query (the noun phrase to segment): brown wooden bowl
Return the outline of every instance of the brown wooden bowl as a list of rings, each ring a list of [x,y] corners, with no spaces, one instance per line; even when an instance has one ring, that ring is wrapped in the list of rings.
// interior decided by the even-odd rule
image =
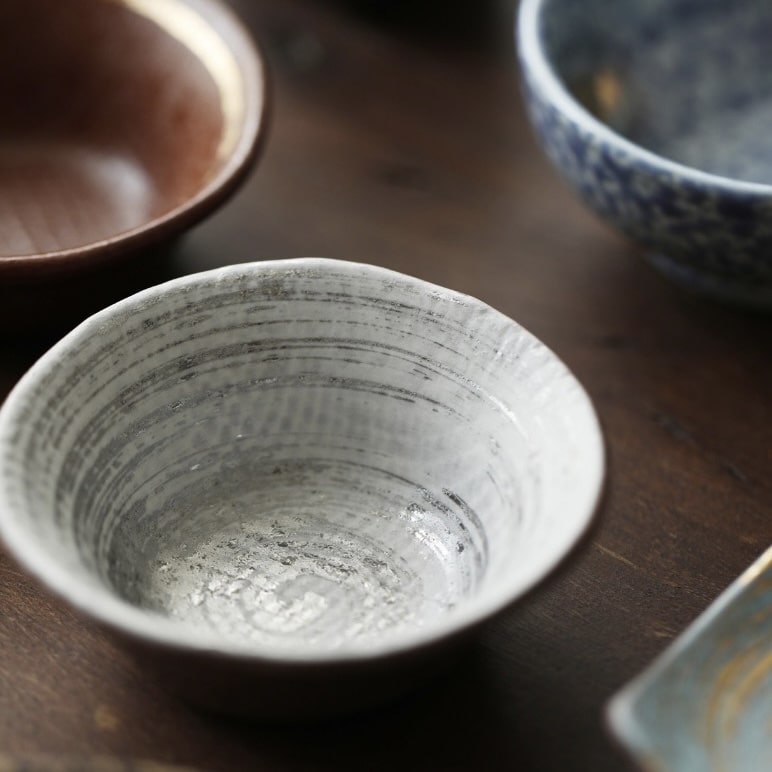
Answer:
[[[54,280],[64,274],[167,241],[214,210],[245,177],[255,159],[265,126],[266,84],[265,69],[248,34],[228,9],[214,0],[5,0],[0,5],[0,198],[0,288]]]

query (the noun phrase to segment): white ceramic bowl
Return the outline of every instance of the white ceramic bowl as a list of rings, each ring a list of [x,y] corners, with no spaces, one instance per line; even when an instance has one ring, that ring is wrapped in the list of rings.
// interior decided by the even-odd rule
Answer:
[[[475,299],[383,269],[320,258],[237,265],[175,280],[125,299],[84,322],[43,357],[16,386],[0,412],[0,533],[16,558],[54,591],[151,659],[174,686],[192,699],[223,710],[274,715],[315,714],[354,707],[400,690],[449,642],[511,603],[544,577],[575,544],[593,516],[601,487],[605,457],[599,424],[586,393],[555,355],[516,323]]]

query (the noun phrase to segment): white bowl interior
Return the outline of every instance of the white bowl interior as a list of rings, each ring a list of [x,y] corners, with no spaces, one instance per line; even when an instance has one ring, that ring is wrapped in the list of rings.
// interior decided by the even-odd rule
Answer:
[[[0,413],[0,528],[19,558],[60,593],[105,621],[169,639],[283,653],[365,652],[473,622],[520,595],[557,563],[585,528],[596,503],[603,470],[602,440],[591,404],[575,379],[552,353],[514,322],[476,300],[381,269],[341,262],[311,259],[236,266],[174,281],[125,300],[87,321],[45,356],[19,384]]]

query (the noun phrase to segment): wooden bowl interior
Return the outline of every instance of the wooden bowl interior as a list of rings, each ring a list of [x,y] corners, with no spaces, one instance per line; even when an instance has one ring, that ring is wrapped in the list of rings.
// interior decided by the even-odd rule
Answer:
[[[105,240],[140,226],[175,209],[192,196],[216,173],[222,161],[217,154],[225,126],[219,89],[207,66],[170,30],[143,14],[144,2],[92,0],[4,0],[0,6],[0,95],[3,117],[0,123],[0,195],[7,204],[0,208],[0,257],[56,252]]]

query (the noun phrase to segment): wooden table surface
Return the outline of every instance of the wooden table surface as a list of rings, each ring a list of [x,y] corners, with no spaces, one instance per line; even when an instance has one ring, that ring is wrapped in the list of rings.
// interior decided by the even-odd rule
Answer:
[[[242,723],[200,715],[163,692],[101,634],[43,592],[0,554],[0,751],[82,754],[107,753],[183,763],[211,770],[622,770],[634,768],[604,729],[603,707],[613,692],[652,660],[772,539],[772,317],[749,314],[689,297],[659,277],[630,245],[586,212],[548,166],[532,138],[523,113],[511,40],[511,8],[505,3],[467,3],[441,16],[443,30],[427,28],[402,2],[405,18],[382,21],[349,4],[320,0],[234,0],[233,4],[264,49],[273,79],[273,121],[262,160],[245,187],[162,263],[161,273],[177,274],[254,259],[320,255],[380,264],[477,296],[525,325],[565,359],[593,398],[605,430],[609,454],[607,495],[594,527],[585,542],[539,590],[492,622],[458,664],[427,688],[377,712],[319,725],[288,726]],[[51,334],[30,336],[13,329],[0,354],[0,393],[4,394],[50,342],[64,332],[54,321]]]

